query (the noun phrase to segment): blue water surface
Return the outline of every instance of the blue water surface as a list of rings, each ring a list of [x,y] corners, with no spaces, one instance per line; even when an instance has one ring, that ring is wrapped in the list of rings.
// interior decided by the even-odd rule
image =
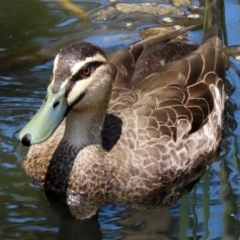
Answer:
[[[82,40],[90,41],[98,44],[108,52],[122,48],[140,40],[139,29],[149,26],[162,25],[161,21],[154,16],[130,16],[105,22],[96,22],[83,19],[56,1],[44,0],[0,0],[0,138],[0,239],[127,239],[131,240],[174,239],[239,239],[240,233],[240,177],[239,173],[240,119],[240,62],[234,56],[230,56],[230,62],[226,77],[230,84],[228,88],[229,96],[226,105],[226,125],[223,140],[215,161],[189,194],[185,195],[172,206],[168,207],[137,209],[116,203],[109,203],[101,207],[95,217],[82,221],[75,220],[57,201],[51,205],[39,188],[30,181],[21,166],[21,162],[26,154],[27,149],[23,148],[18,140],[18,132],[31,117],[41,104],[50,77],[54,57],[60,48],[71,42]],[[224,43],[231,47],[240,45],[240,2],[236,0],[225,0],[225,12],[227,35]],[[79,7],[88,12],[114,3],[105,0],[93,1],[72,1]],[[190,40],[201,43],[201,31],[196,31]],[[201,9],[205,8],[203,1],[193,1]],[[137,18],[131,28],[125,27],[127,22]]]

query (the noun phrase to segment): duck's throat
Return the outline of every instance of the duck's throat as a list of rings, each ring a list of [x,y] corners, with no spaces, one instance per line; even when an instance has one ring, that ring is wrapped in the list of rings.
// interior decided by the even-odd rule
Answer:
[[[78,149],[81,149],[89,145],[100,145],[102,144],[102,140],[101,133],[103,124],[106,114],[106,110],[104,109],[91,109],[93,110],[88,110],[82,111],[74,110],[70,111],[66,118],[65,130],[63,138],[63,142],[67,142],[67,144],[73,146]]]

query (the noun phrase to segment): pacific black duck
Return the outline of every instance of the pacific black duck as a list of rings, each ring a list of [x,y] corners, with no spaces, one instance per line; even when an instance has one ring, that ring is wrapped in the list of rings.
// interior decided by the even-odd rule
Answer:
[[[32,145],[23,164],[27,174],[45,189],[66,193],[68,204],[76,207],[74,211],[80,206],[84,206],[84,212],[89,204],[95,205],[86,215],[77,214],[78,218],[88,217],[94,214],[98,206],[104,202],[113,200],[129,202],[138,201],[143,202],[156,196],[164,203],[168,203],[177,197],[182,188],[198,178],[216,150],[220,141],[223,122],[223,114],[225,99],[223,80],[225,72],[225,60],[222,50],[221,42],[217,35],[217,30],[213,28],[207,31],[200,46],[171,41],[193,27],[187,27],[163,35],[140,42],[114,54],[108,59],[103,51],[96,45],[86,42],[80,42],[74,43],[61,50],[55,58],[51,80],[44,103],[34,117],[20,133],[20,141],[27,146]]]

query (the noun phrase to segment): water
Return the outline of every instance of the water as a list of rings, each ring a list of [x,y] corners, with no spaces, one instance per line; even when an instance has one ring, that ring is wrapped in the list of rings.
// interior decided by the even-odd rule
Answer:
[[[59,48],[71,42],[84,39],[98,43],[108,51],[119,48],[139,40],[138,30],[146,26],[155,25],[159,22],[156,17],[147,16],[141,17],[134,15],[104,23],[85,21],[75,14],[62,6],[56,1],[24,0],[0,0],[0,112],[0,239],[130,239],[238,239],[240,235],[240,187],[239,167],[240,119],[240,105],[239,101],[240,89],[239,83],[240,77],[240,62],[233,57],[230,58],[230,68],[227,72],[227,77],[234,91],[229,96],[226,128],[223,145],[216,161],[189,194],[168,208],[138,210],[114,203],[107,204],[100,209],[98,215],[90,219],[82,221],[76,221],[58,202],[47,199],[38,187],[31,183],[21,167],[21,162],[27,150],[18,143],[18,132],[40,106],[51,74],[52,61]],[[229,46],[236,45],[240,43],[240,4],[235,0],[226,0],[226,20]],[[104,5],[109,5],[110,1],[74,1],[87,12]],[[136,17],[133,28],[126,28],[124,24]],[[191,39],[200,42],[201,37],[198,31]]]

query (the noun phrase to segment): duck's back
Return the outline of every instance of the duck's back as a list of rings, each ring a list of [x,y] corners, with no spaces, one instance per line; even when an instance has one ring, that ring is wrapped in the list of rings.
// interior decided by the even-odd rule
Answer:
[[[109,108],[109,114],[106,119],[103,132],[104,147],[108,151],[115,153],[122,159],[139,165],[138,169],[150,176],[160,169],[160,173],[167,174],[167,170],[175,171],[180,169],[182,172],[197,166],[206,161],[216,150],[221,138],[222,118],[225,100],[223,81],[225,69],[225,61],[222,52],[221,42],[218,37],[216,28],[208,30],[200,47],[169,41],[188,29],[182,30],[159,37],[159,44],[155,46],[157,38],[137,44],[127,50],[117,53],[110,61],[113,65],[116,76]]]

